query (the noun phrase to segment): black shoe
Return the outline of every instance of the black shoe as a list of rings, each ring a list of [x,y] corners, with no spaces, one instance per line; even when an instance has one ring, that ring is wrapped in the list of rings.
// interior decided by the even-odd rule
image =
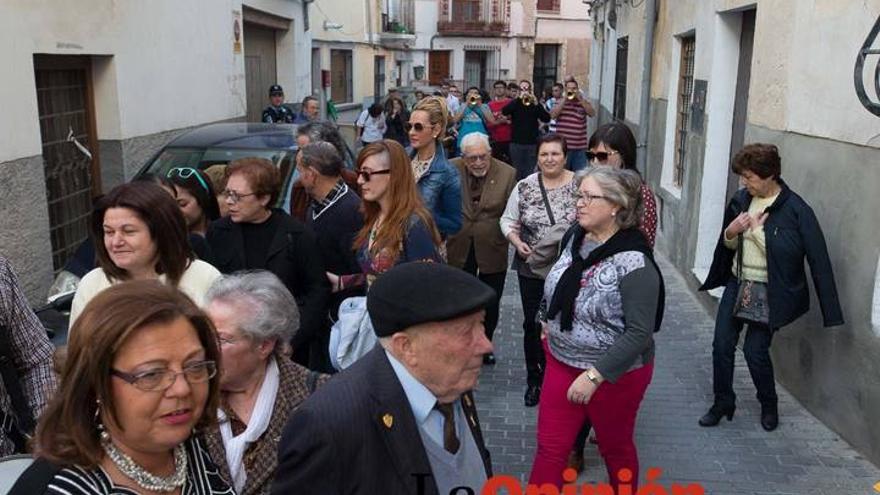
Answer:
[[[483,364],[486,365],[495,365],[496,363],[496,359],[494,353],[488,353],[483,355]]]
[[[779,421],[778,418],[778,413],[776,404],[770,405],[762,405],[761,410],[761,416],[760,423],[764,430],[769,432],[775,430],[778,426]]]
[[[532,407],[536,406],[539,402],[540,398],[541,388],[539,385],[529,385],[525,394],[524,399],[524,403],[525,407]]]
[[[699,425],[705,427],[713,427],[718,425],[725,415],[730,422],[734,416],[735,406],[724,407],[714,404],[705,415],[700,418]]]

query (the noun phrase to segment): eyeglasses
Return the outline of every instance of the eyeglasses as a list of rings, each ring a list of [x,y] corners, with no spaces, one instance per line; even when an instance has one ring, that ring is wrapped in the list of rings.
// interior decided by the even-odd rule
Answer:
[[[251,196],[255,196],[257,193],[242,194],[226,189],[221,194],[228,199],[233,203],[237,203],[243,198]]]
[[[365,183],[366,182],[370,182],[372,175],[382,175],[391,173],[390,169],[388,169],[373,171],[364,169],[360,169],[362,170],[357,171],[358,177],[363,179]]]
[[[423,132],[426,127],[425,125],[419,122],[413,123],[407,122],[402,125],[404,125],[404,129],[407,133],[411,131],[413,128],[417,132]]]
[[[209,187],[201,175],[196,169],[188,167],[177,167],[169,170],[166,176],[168,178],[172,178],[174,175],[182,179],[188,179],[194,175],[204,190],[207,192],[209,191]]]
[[[111,369],[111,375],[118,377],[126,382],[143,391],[164,391],[171,387],[175,382],[179,375],[183,375],[188,383],[202,383],[208,381],[216,375],[217,371],[216,362],[207,360],[185,366],[181,372],[175,372],[168,369],[148,371],[136,374],[130,374],[115,369]]]
[[[608,200],[607,196],[600,195],[582,194],[578,194],[576,202],[578,203],[582,203],[586,206],[589,206],[594,200],[599,199],[604,199]]]
[[[593,161],[594,159],[600,162],[604,162],[608,160],[609,157],[620,153],[618,151],[596,152],[587,151],[586,154],[587,161]]]
[[[489,158],[490,154],[480,154],[478,155],[466,155],[463,157],[467,162],[472,163],[480,162],[485,161]]]
[[[232,345],[244,339],[240,338],[231,338],[223,337],[218,335],[216,339],[218,344],[222,346],[223,345]]]

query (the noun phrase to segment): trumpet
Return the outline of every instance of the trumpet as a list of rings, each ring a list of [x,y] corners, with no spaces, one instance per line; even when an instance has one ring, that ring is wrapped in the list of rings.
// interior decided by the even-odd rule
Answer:
[[[471,96],[470,96],[468,101],[469,105],[473,106],[477,104],[480,98],[480,97],[473,95]]]
[[[572,100],[575,99],[577,93],[575,92],[577,91],[567,91],[566,93],[566,97],[568,100]]]
[[[533,96],[529,93],[523,92],[520,97],[521,101],[524,106],[528,106],[532,104]]]

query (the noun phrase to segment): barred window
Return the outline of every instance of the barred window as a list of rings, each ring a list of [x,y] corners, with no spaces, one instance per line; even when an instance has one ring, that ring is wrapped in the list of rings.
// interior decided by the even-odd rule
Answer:
[[[694,59],[695,49],[695,36],[681,38],[680,72],[679,73],[676,130],[674,172],[673,181],[675,186],[682,187],[685,173],[686,147],[688,134],[690,110],[693,92]]]

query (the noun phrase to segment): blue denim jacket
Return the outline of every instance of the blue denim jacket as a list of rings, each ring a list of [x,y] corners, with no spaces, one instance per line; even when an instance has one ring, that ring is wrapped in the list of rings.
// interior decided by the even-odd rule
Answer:
[[[429,168],[417,183],[423,202],[432,214],[438,229],[444,238],[456,233],[462,226],[462,201],[459,171],[447,161],[444,148],[438,142],[434,159]],[[414,158],[416,151],[410,150],[409,156]]]

